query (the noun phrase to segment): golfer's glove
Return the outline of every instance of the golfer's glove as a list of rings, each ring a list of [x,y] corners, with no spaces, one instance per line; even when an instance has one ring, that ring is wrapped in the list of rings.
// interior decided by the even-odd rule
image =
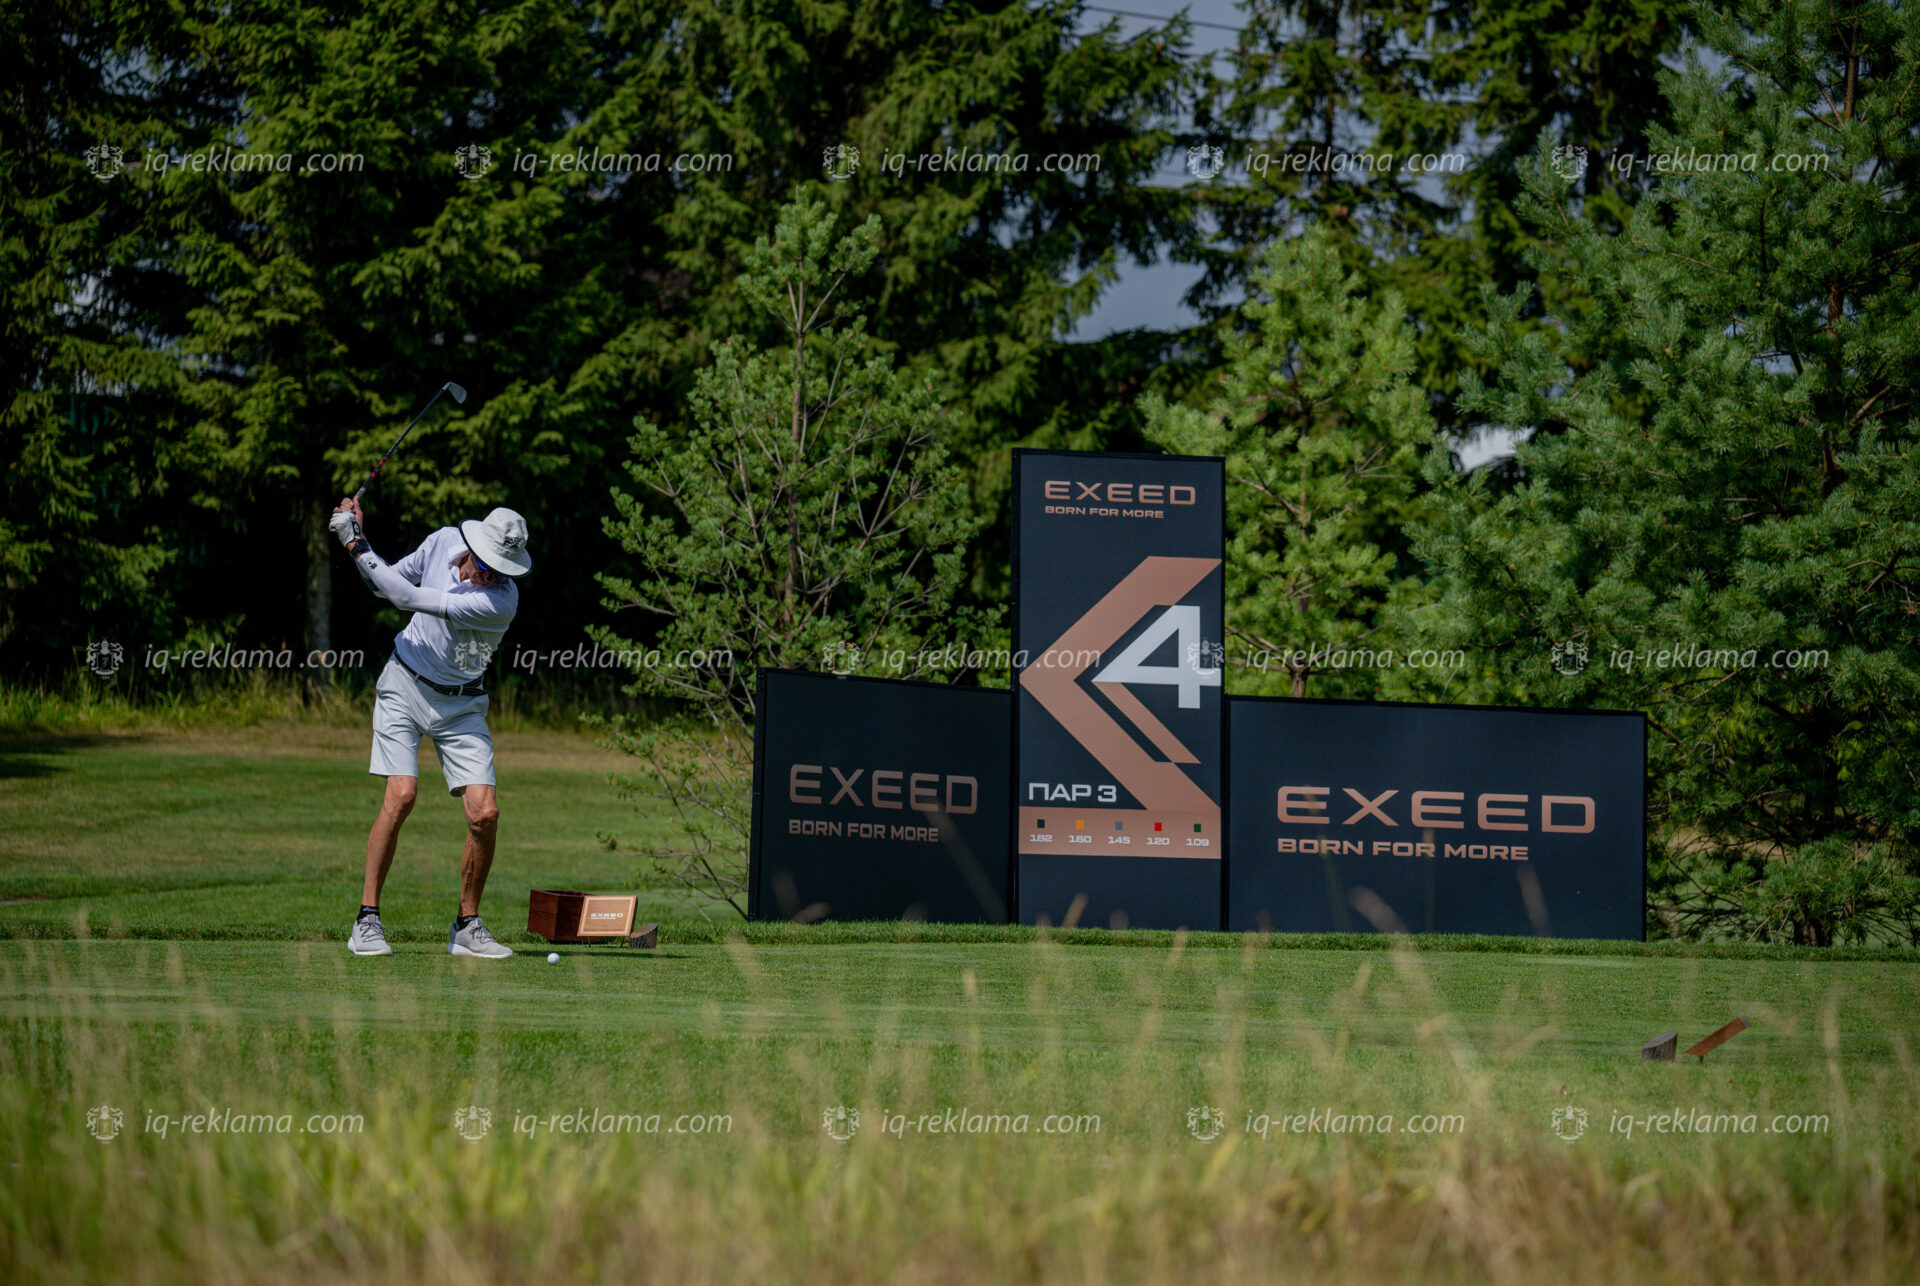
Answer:
[[[329,520],[329,528],[341,545],[356,557],[371,547],[365,540],[351,512],[345,511],[336,511]]]

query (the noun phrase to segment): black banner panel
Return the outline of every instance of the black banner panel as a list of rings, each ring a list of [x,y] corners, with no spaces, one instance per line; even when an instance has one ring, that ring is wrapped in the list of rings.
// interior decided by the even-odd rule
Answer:
[[[1221,917],[1224,777],[1223,463],[1207,458],[1016,450],[1013,454],[1016,702],[1014,744],[1016,895],[1020,921],[1061,923],[1078,898],[1083,926],[1218,929]]]
[[[1228,928],[1301,932],[1358,931],[1402,925],[1407,931],[1641,940],[1644,936],[1645,717],[1633,712],[1523,710],[1272,698],[1234,698],[1230,712],[1232,759]]]
[[[912,919],[946,922],[1006,922],[1009,918],[1008,828],[1011,787],[1007,765],[1011,705],[1006,692],[931,684],[762,669],[757,676],[753,810],[748,909],[753,919]]]

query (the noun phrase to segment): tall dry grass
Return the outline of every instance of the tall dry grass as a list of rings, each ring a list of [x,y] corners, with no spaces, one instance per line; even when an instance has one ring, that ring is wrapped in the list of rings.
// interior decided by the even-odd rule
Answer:
[[[1470,1130],[1419,1141],[1324,1135],[1275,1144],[1230,1127],[1210,1144],[1191,1137],[1179,1109],[1194,1098],[1235,1103],[1265,1059],[1249,1056],[1256,1002],[1222,985],[1208,1038],[1182,1050],[1165,999],[1182,951],[1140,977],[1131,1012],[1106,1015],[1121,1069],[1090,1084],[1088,1055],[1059,1020],[1085,961],[1046,960],[1011,1024],[986,1005],[971,974],[956,988],[957,1040],[927,1041],[912,1016],[926,995],[824,996],[801,1018],[781,1005],[754,948],[728,947],[738,1000],[674,1047],[685,1054],[637,1084],[619,1052],[560,1042],[531,1074],[498,1038],[515,1017],[493,1013],[470,1025],[397,988],[370,1007],[341,1006],[326,1023],[214,993],[169,949],[157,984],[93,969],[69,951],[20,942],[0,953],[5,1022],[0,1025],[0,1233],[10,1280],[71,1283],[550,1282],[1445,1282],[1911,1282],[1920,1277],[1914,1071],[1903,1046],[1883,1102],[1861,1102],[1831,1040],[1824,1102],[1843,1124],[1828,1140],[1796,1150],[1739,1139],[1695,1139],[1676,1146],[1570,1148],[1503,1108],[1495,1086],[1511,1053],[1471,1039],[1438,1004],[1418,956],[1399,951],[1385,967],[1422,1009],[1409,1029],[1416,1074],[1361,1059],[1343,1037],[1303,1025],[1274,1084],[1337,1101],[1379,1075],[1396,1101],[1463,1112]],[[538,1089],[549,1104],[700,1104],[732,1116],[730,1133],[705,1137],[515,1134],[503,1108],[487,1138],[470,1144],[452,1129],[452,1108],[469,1100],[502,1103]],[[883,1134],[880,1108],[937,1109],[943,1101],[985,1106],[1098,1108],[1100,1131],[1071,1137]],[[366,1117],[361,1134],[156,1134],[141,1128],[144,1111],[219,1107],[266,1112],[353,1111]],[[822,1132],[821,1104],[862,1104],[862,1127],[844,1143]],[[108,1144],[88,1134],[86,1108],[121,1104],[126,1129]],[[862,1027],[861,1005],[880,1005],[876,1027]],[[1010,1073],[1003,1044],[1022,1046]]]

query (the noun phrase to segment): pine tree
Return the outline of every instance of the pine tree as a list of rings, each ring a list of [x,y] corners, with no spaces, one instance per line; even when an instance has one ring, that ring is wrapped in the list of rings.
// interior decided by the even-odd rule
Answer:
[[[1541,157],[1532,179],[1542,236],[1554,244],[1537,262],[1580,304],[1543,331],[1522,324],[1523,298],[1507,297],[1479,344],[1499,383],[1469,386],[1468,404],[1497,425],[1533,434],[1518,456],[1524,484],[1492,500],[1472,480],[1453,490],[1420,548],[1443,578],[1451,638],[1482,648],[1505,679],[1508,700],[1644,708],[1651,719],[1654,928],[1777,935],[1822,944],[1838,935],[1916,934],[1915,840],[1920,838],[1920,763],[1910,748],[1920,719],[1920,524],[1920,428],[1914,402],[1920,372],[1919,217],[1910,198],[1919,175],[1920,15],[1881,4],[1735,5],[1702,12],[1704,37],[1725,62],[1695,56],[1667,82],[1677,125],[1655,133],[1655,152],[1679,158],[1617,236],[1595,229]],[[1582,372],[1567,353],[1601,355]]]
[[[1460,342],[1461,329],[1482,319],[1478,287],[1489,280],[1508,290],[1533,278],[1523,254],[1529,242],[1517,209],[1520,167],[1543,135],[1579,150],[1591,160],[1582,178],[1587,216],[1617,228],[1645,183],[1604,163],[1616,155],[1645,152],[1646,131],[1663,111],[1655,76],[1678,35],[1674,21],[1653,0],[1605,0],[1575,7],[1552,0],[1453,3],[1430,7],[1366,0],[1244,0],[1246,21],[1224,76],[1211,80],[1195,114],[1202,139],[1224,146],[1229,170],[1195,186],[1196,208],[1214,235],[1192,255],[1207,271],[1191,297],[1202,307],[1229,308],[1271,240],[1322,226],[1340,247],[1344,266],[1363,273],[1370,291],[1398,291],[1416,328],[1418,383],[1428,391],[1445,432],[1469,432],[1452,407],[1457,378],[1474,357]]]
[[[1339,248],[1350,271],[1408,257],[1455,218],[1443,189],[1404,167],[1409,154],[1438,154],[1456,145],[1470,108],[1444,98],[1432,55],[1442,33],[1429,30],[1425,11],[1364,0],[1245,0],[1245,22],[1230,57],[1228,76],[1210,82],[1196,112],[1196,125],[1225,152],[1223,171],[1198,188],[1198,206],[1217,231],[1200,297],[1216,301],[1240,289],[1259,268],[1268,243],[1309,225],[1320,226]],[[1375,169],[1372,157],[1394,155],[1396,165]]]
[[[157,62],[172,51],[166,26],[135,7],[89,4],[8,7],[0,18],[0,35],[14,67],[0,105],[0,135],[8,173],[0,189],[0,359],[7,387],[0,405],[0,656],[13,673],[70,664],[90,642],[131,647],[139,637],[170,631],[180,623],[174,572],[194,524],[192,498],[201,467],[174,414],[174,363],[153,345],[178,322],[179,275],[164,259],[166,228],[135,198],[126,163],[140,160],[127,132],[190,133],[203,126],[207,85],[187,79],[166,96],[149,92]]]
[[[551,273],[536,287],[546,308],[528,306],[538,258],[565,213],[550,191],[466,182],[455,170],[454,153],[478,131],[488,136],[556,125],[565,103],[552,101],[554,84],[569,85],[586,42],[563,11],[492,15],[451,30],[438,13],[389,0],[316,8],[284,0],[236,14],[190,13],[184,20],[198,68],[232,88],[226,128],[196,149],[174,149],[169,173],[144,175],[145,195],[180,228],[173,255],[196,303],[177,342],[199,440],[218,463],[217,488],[237,521],[262,525],[265,545],[301,560],[306,646],[333,647],[333,578],[339,561],[324,525],[334,503],[391,444],[396,429],[441,381],[452,379],[487,395],[469,418],[450,405],[412,438],[370,501],[380,539],[400,544],[403,519],[440,525],[491,500],[527,502],[507,490],[565,467],[580,445],[557,441],[523,396],[493,397],[521,377],[551,374],[540,328],[566,309],[576,277]]]
[[[599,36],[595,74],[585,82],[580,119],[555,144],[726,152],[728,171],[627,185],[575,210],[585,231],[568,253],[592,257],[615,306],[574,384],[628,399],[605,423],[626,425],[636,409],[669,429],[684,424],[688,393],[712,341],[733,334],[766,340],[767,316],[731,286],[744,268],[742,256],[803,180],[825,180],[820,197],[850,225],[880,215],[880,254],[863,291],[874,340],[904,368],[930,375],[948,415],[952,449],[970,475],[971,510],[994,521],[972,554],[976,598],[990,603],[1004,596],[1010,445],[1101,447],[1126,430],[1143,345],[1130,335],[1082,345],[1061,338],[1096,304],[1122,253],[1152,259],[1160,247],[1192,235],[1188,195],[1152,181],[1195,73],[1184,55],[1185,23],[1122,38],[1117,20],[1083,33],[1077,5],[1064,0],[930,5],[871,0],[800,10],[686,1]],[[1076,169],[1049,168],[1048,158],[1077,157]],[[617,459],[618,437],[601,448]]]
[[[804,187],[781,212],[774,238],[758,238],[739,283],[742,296],[776,320],[785,342],[757,348],[740,335],[715,343],[692,397],[693,430],[684,437],[644,418],[636,422],[627,469],[636,491],[615,493],[619,516],[607,529],[638,567],[634,578],[603,575],[609,607],[661,618],[656,661],[642,645],[607,628],[595,631],[601,646],[631,655],[632,694],[671,700],[686,718],[637,732],[616,724],[615,743],[641,758],[643,775],[625,788],[664,797],[680,809],[683,842],[654,856],[686,885],[739,905],[745,850],[755,671],[758,666],[881,670],[897,678],[931,673],[921,655],[937,635],[964,640],[968,615],[953,613],[966,543],[979,528],[968,512],[963,474],[947,458],[940,410],[927,377],[899,372],[866,331],[866,302],[852,288],[878,256],[878,215],[836,239],[836,219],[818,195]]]
[[[572,643],[597,612],[593,573],[617,555],[600,533],[602,477],[637,412],[677,432],[710,341],[734,333],[764,338],[767,321],[734,287],[746,252],[799,180],[823,177],[825,152],[847,145],[865,159],[824,197],[853,222],[879,212],[886,240],[866,292],[876,341],[936,380],[982,513],[1003,510],[1006,446],[1024,437],[1099,446],[1122,420],[1137,342],[1068,345],[1060,338],[1094,303],[1120,252],[1144,253],[1186,233],[1185,194],[1150,182],[1187,80],[1179,27],[1126,40],[1110,27],[1082,36],[1072,4],[902,5],[880,0],[808,10],[691,2],[603,11],[544,0],[450,10],[376,0],[327,5],[273,0],[243,8],[97,4],[6,19],[69,111],[36,88],[9,102],[8,139],[63,122],[6,194],[16,399],[7,451],[10,607],[59,544],[122,604],[159,605],[173,589],[244,624],[261,641],[370,642],[372,604],[356,594],[329,605],[338,560],[324,543],[323,518],[438,382],[457,379],[475,398],[434,413],[387,470],[370,506],[376,540],[402,546],[426,528],[501,502],[526,512],[542,555],[541,610],[516,636],[533,647]],[[228,155],[272,154],[355,153],[359,167],[336,174],[138,168],[147,158]],[[141,414],[81,417],[107,425],[96,450],[54,404],[75,385],[139,389]],[[718,160],[712,168],[611,173],[544,163],[574,154]],[[154,580],[169,552],[212,527],[220,553],[176,587]],[[1017,166],[888,171],[884,157],[949,152],[1022,158]],[[94,140],[119,145],[132,165],[116,187],[88,175],[83,152]],[[99,521],[83,478],[113,478],[115,504],[139,493],[124,529]],[[453,155],[469,145],[491,150],[484,177],[461,178]],[[48,636],[72,643],[79,619],[47,610]],[[1044,166],[1055,153],[1083,158],[1071,172]],[[193,463],[155,464],[162,447]]]
[[[1396,638],[1382,630],[1396,559],[1378,543],[1405,522],[1422,449],[1437,441],[1424,394],[1410,377],[1414,367],[1413,336],[1397,295],[1373,303],[1364,296],[1358,275],[1343,269],[1332,237],[1315,229],[1269,248],[1242,313],[1246,326],[1230,331],[1220,393],[1205,410],[1143,398],[1149,438],[1171,452],[1225,456],[1227,477],[1227,624],[1241,651],[1229,651],[1229,681],[1237,691],[1307,695],[1314,676],[1312,695],[1377,695],[1378,666],[1355,658],[1395,649]]]

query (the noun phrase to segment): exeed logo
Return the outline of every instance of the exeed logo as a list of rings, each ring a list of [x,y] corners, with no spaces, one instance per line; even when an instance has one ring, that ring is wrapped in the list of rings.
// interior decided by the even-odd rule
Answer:
[[[1190,506],[1197,503],[1197,491],[1193,486],[1118,482],[1104,484],[1062,480],[1048,480],[1043,483],[1043,497],[1052,500],[1087,500],[1116,504],[1167,504],[1177,506]]]
[[[1543,795],[1539,797],[1539,830],[1546,833],[1587,834],[1595,830],[1595,802],[1592,797]],[[1464,792],[1415,791],[1408,801],[1408,821],[1413,828],[1463,829]],[[1479,829],[1488,831],[1528,831],[1532,795],[1487,793],[1477,796],[1474,815]],[[1327,813],[1330,787],[1288,786],[1278,789],[1278,821],[1291,824],[1329,824],[1332,819]],[[1369,818],[1391,828],[1400,825],[1383,809],[1400,791],[1390,789],[1372,798],[1350,787],[1341,788],[1359,807],[1339,824],[1351,826]],[[1578,812],[1578,822],[1570,822],[1569,815]]]
[[[954,816],[977,812],[979,787],[976,777],[930,773],[909,773],[904,770],[854,769],[849,774],[834,766],[793,764],[789,773],[789,801],[794,804],[835,805],[849,802],[853,806],[892,810],[907,808],[925,812],[943,812]],[[837,784],[830,798],[822,799],[823,774],[831,774]],[[862,798],[862,777],[866,779]]]

